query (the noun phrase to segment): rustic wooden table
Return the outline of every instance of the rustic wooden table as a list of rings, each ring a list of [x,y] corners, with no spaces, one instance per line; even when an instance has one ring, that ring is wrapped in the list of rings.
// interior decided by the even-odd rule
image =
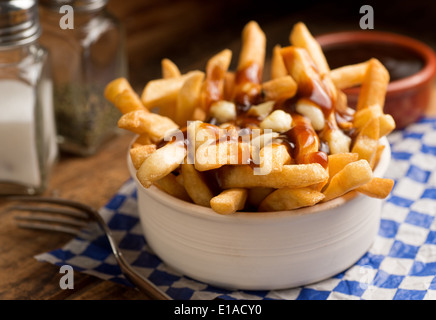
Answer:
[[[46,263],[37,262],[33,257],[37,254],[59,248],[72,238],[68,234],[50,233],[17,228],[12,211],[0,214],[0,300],[11,299],[21,300],[28,299],[75,299],[80,300],[103,299],[149,299],[145,295],[132,288],[99,279],[95,277],[75,272],[74,277],[74,289],[62,290],[59,285],[60,278],[59,267]],[[125,162],[128,143],[132,136],[125,133],[106,144],[96,155],[86,158],[62,155],[52,174],[49,188],[46,193],[83,202],[97,208],[103,206],[116,193],[119,187],[130,177]],[[204,66],[205,59],[228,43],[230,48],[238,50],[239,40],[239,28],[232,37],[214,38],[215,47],[210,45],[210,39],[201,45],[200,52],[190,49],[182,56],[177,56],[164,54],[159,59],[167,56],[182,64],[185,70]],[[296,20],[282,20],[264,26],[269,35],[290,27]],[[147,34],[141,35],[130,30],[133,39],[130,43],[130,52],[145,50],[139,44],[146,42]],[[140,84],[144,84],[144,72],[140,65],[137,73],[131,75]],[[133,5],[132,11],[125,7],[117,7],[119,12],[131,17],[138,11]],[[436,88],[428,114],[436,116]],[[133,69],[138,67],[134,64],[143,62],[145,57],[139,57],[133,53],[131,57]],[[134,27],[138,20],[133,18],[127,21],[127,29]],[[143,10],[153,10],[151,5]],[[0,205],[0,213],[6,205]],[[173,9],[174,17],[178,11]],[[157,5],[157,1],[149,1]],[[173,52],[167,47],[168,53]],[[287,34],[281,38],[287,39]],[[192,61],[198,62],[192,66]],[[153,78],[153,72],[148,75]],[[134,2],[139,6],[141,2]],[[188,32],[193,30],[184,30]]]

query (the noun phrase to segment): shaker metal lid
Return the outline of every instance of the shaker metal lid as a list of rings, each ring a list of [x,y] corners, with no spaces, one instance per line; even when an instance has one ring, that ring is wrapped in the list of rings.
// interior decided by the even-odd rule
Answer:
[[[39,38],[41,31],[39,21],[37,1],[33,0],[10,0],[8,1],[0,1],[0,48],[3,47],[16,46],[31,43]]]
[[[108,0],[39,0],[40,4],[43,6],[53,10],[57,10],[63,5],[69,5],[79,12],[87,11],[91,11],[98,10],[104,7],[108,2]]]

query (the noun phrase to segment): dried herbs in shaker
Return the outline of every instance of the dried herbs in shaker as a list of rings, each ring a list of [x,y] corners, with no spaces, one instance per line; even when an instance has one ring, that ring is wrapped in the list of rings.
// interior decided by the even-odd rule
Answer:
[[[118,132],[117,121],[120,115],[118,111],[111,106],[104,97],[104,89],[108,82],[117,77],[127,77],[124,33],[120,22],[106,10],[107,0],[40,0],[40,11],[42,30],[41,42],[48,48],[51,56],[54,84],[54,103],[59,147],[63,151],[83,156],[87,156],[95,154],[101,145],[112,137]]]

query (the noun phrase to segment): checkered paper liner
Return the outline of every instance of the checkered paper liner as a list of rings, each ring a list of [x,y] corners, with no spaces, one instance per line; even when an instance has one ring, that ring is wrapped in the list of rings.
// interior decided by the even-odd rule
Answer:
[[[392,152],[392,160],[385,176],[395,180],[395,185],[391,194],[383,203],[380,228],[372,246],[352,267],[330,278],[311,285],[284,290],[266,291],[232,291],[214,287],[181,275],[164,264],[150,249],[144,237],[138,216],[136,189],[133,180],[127,181],[100,212],[112,231],[126,259],[140,272],[173,298],[186,300],[230,299],[241,299],[336,300],[340,299],[395,300],[420,300],[425,299],[436,300],[436,118],[425,118],[403,130],[394,132],[388,137]],[[35,259],[58,265],[71,265],[76,271],[86,273],[97,277],[131,286],[122,274],[112,254],[106,239],[96,225],[91,225],[62,248],[38,255]]]

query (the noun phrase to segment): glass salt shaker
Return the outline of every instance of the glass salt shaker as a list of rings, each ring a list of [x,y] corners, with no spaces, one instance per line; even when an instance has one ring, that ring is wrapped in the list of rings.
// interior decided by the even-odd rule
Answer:
[[[11,0],[0,2],[0,149],[0,194],[33,194],[42,193],[47,186],[51,170],[57,159],[58,151],[52,101],[52,84],[47,52],[38,42],[40,34],[40,28],[37,3],[33,0]]]
[[[41,43],[48,48],[51,56],[54,85],[54,100],[55,116],[58,133],[58,143],[61,150],[81,156],[89,156],[95,154],[103,144],[119,132],[117,122],[121,114],[104,97],[104,88],[112,79],[120,77],[127,77],[124,33],[120,22],[107,11],[107,0],[40,0],[40,13],[42,29]]]

